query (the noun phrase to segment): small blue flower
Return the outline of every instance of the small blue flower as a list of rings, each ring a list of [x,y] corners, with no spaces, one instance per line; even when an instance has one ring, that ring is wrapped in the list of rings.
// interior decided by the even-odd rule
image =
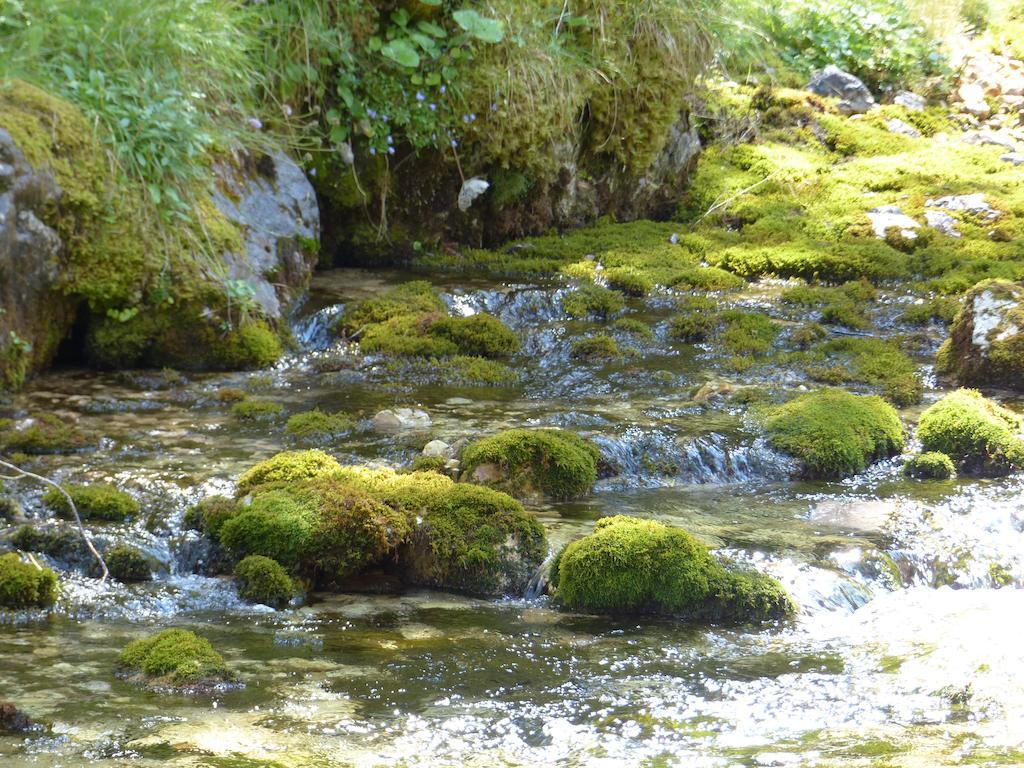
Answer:
[[[450,143],[453,148],[458,146],[458,144],[457,140],[453,139],[452,139]]]
[[[369,151],[371,155],[376,155],[376,150],[374,147],[370,147]]]
[[[470,116],[470,121],[476,121],[477,119],[477,115],[476,117],[475,113],[471,113]]]
[[[367,109],[367,113],[370,117],[375,119],[376,118],[378,113],[374,110],[374,109],[371,108]]]
[[[438,106],[434,103],[430,103],[428,106],[431,111],[436,111],[437,107]]]
[[[462,116],[463,122],[468,124],[470,121],[470,116],[468,115],[464,115]]]
[[[388,154],[390,155],[394,155],[395,153],[395,148],[393,147],[388,147]]]
[[[393,139],[392,135],[389,134],[386,138],[386,142],[389,146],[393,144]]]
[[[426,99],[425,95],[421,92],[417,91],[415,97],[418,102],[422,102]]]
[[[440,92],[441,94],[445,94],[446,92],[446,86],[444,85],[443,84],[440,88]]]

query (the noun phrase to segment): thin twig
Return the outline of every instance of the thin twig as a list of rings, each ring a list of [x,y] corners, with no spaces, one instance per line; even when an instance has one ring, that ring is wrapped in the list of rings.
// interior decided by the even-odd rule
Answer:
[[[694,222],[694,225],[698,224],[715,211],[725,206],[770,180],[780,172],[779,168],[759,181],[741,190],[734,195],[724,200],[713,205],[701,216]]]
[[[102,570],[101,583],[105,582],[109,575],[107,566],[103,558],[94,546],[85,529],[76,506],[72,498],[62,486],[49,478],[30,472],[10,463],[0,459],[0,466],[18,473],[16,478],[22,478],[26,477],[34,479],[54,488],[64,496],[70,507],[80,533],[88,548]]]

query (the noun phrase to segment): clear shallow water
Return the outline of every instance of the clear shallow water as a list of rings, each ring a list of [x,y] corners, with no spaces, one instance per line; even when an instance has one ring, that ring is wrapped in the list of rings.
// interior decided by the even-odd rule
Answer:
[[[330,342],[322,328],[340,302],[377,290],[398,276],[340,271],[321,275],[298,329],[305,348],[272,372],[195,377],[186,382],[70,371],[48,375],[11,403],[10,410],[65,410],[103,440],[93,452],[38,460],[35,467],[72,481],[107,479],[141,499],[145,513],[136,524],[96,530],[98,536],[141,544],[165,565],[152,584],[103,588],[83,576],[68,576],[57,613],[49,616],[5,616],[0,622],[0,699],[9,698],[52,730],[26,738],[0,737],[0,765],[360,766],[771,766],[1024,764],[1024,652],[1020,648],[1024,562],[1024,478],[980,482],[908,483],[892,461],[842,484],[793,483],[791,464],[765,446],[744,421],[742,405],[727,397],[694,398],[703,382],[727,380],[735,390],[759,383],[757,371],[742,376],[717,368],[709,351],[666,341],[667,297],[633,309],[656,327],[656,338],[625,364],[582,367],[568,360],[566,339],[588,328],[561,320],[553,287],[441,284],[454,311],[493,310],[529,340],[516,366],[528,373],[508,388],[453,388],[428,378],[396,377]],[[214,393],[225,385],[283,403],[289,413],[318,406],[360,418],[360,429],[326,448],[344,461],[403,465],[432,437],[452,439],[511,426],[557,423],[593,436],[611,468],[589,499],[535,508],[555,549],[606,514],[629,513],[684,526],[726,556],[750,562],[784,581],[803,610],[795,621],[778,627],[710,629],[647,619],[615,620],[556,612],[545,599],[488,601],[424,591],[396,596],[316,596],[307,606],[277,613],[239,603],[229,582],[191,574],[193,535],[179,531],[184,508],[207,493],[228,491],[240,470],[290,444],[281,422],[247,427],[234,423]],[[136,636],[171,625],[191,627],[209,637],[247,685],[211,700],[146,694],[113,676],[119,648]],[[434,419],[430,431],[395,439],[365,429],[377,408],[422,405]],[[21,485],[18,496],[28,517],[43,516],[36,490]],[[753,287],[747,301],[764,303],[779,290],[771,284]]]

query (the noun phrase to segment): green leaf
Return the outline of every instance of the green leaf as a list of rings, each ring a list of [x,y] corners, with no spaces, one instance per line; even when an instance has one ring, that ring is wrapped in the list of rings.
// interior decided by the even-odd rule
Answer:
[[[420,60],[419,55],[410,43],[405,38],[398,38],[383,45],[381,52],[385,57],[404,67],[413,68],[419,66]]]
[[[502,21],[483,17],[473,9],[461,9],[453,13],[452,17],[460,27],[473,37],[483,42],[494,43],[499,43],[503,40],[504,34]]]
[[[426,20],[422,20],[417,23],[417,27],[420,31],[437,38],[443,38],[447,36],[447,34],[444,28],[435,23]]]

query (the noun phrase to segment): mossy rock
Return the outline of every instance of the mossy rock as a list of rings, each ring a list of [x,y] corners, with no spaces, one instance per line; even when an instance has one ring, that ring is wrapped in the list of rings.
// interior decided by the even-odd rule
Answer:
[[[241,422],[261,422],[274,420],[282,414],[284,409],[282,405],[275,402],[262,400],[247,399],[236,403],[231,408],[231,416]]]
[[[795,605],[777,581],[759,573],[727,570],[701,543],[682,529],[669,527],[657,522],[624,516],[615,516],[598,520],[593,533],[569,544],[559,555],[552,569],[552,583],[556,586],[558,600],[569,609],[616,614],[655,614],[676,616],[699,621],[730,622],[764,621],[784,618],[795,613]]]
[[[461,454],[462,476],[484,484],[493,484],[518,496],[540,494],[556,499],[572,499],[589,493],[597,478],[597,464],[600,454],[595,445],[573,433],[560,430],[535,429],[512,429],[474,442],[466,447]]]
[[[293,482],[321,475],[329,474],[342,468],[335,459],[322,451],[321,450],[289,451],[279,453],[267,460],[260,462],[242,474],[238,481],[237,495],[241,497],[262,485]]]
[[[920,402],[923,395],[923,382],[914,362],[892,342],[876,338],[844,337],[827,341],[808,350],[802,357],[806,371],[813,380],[828,384],[862,384],[878,388],[885,399],[899,407],[912,405]]]
[[[277,609],[285,607],[289,602],[294,591],[294,585],[284,568],[273,559],[257,555],[250,555],[239,562],[234,569],[234,576],[239,596],[245,601],[263,604]]]
[[[787,403],[767,410],[763,415],[764,425],[772,447],[801,460],[804,477],[826,479],[847,477],[862,471],[874,461],[898,454],[904,447],[904,431],[898,415],[892,406],[878,396],[860,396],[836,389],[824,389],[802,395]]]
[[[630,267],[614,267],[605,270],[603,274],[609,288],[629,296],[638,297],[646,296],[654,288],[654,282],[645,273]]]
[[[947,395],[926,410],[919,419],[917,435],[925,452],[943,452],[955,463],[961,474],[977,476],[999,476],[1024,469],[1024,440],[1020,436],[1024,422],[1021,417],[986,398],[977,390],[961,389]]]
[[[623,357],[623,353],[615,339],[607,334],[599,334],[574,341],[569,355],[575,360],[593,361],[597,362],[615,360]]]
[[[986,280],[973,287],[964,297],[962,305],[952,324],[950,338],[939,356],[938,368],[964,386],[995,386],[1024,391],[1024,283],[1016,283],[1005,280]]]
[[[345,434],[355,428],[352,420],[343,413],[326,413],[317,408],[312,410],[294,414],[288,418],[285,429],[286,433],[297,440],[308,443],[326,442]]]
[[[156,691],[180,691],[192,693],[207,693],[235,683],[235,678],[228,670],[222,656],[214,650],[209,641],[190,631],[179,629],[168,629],[152,636],[131,642],[124,648],[119,657],[118,665],[122,675],[135,682]]]
[[[566,293],[562,298],[562,308],[569,317],[578,319],[593,318],[607,320],[624,309],[625,303],[621,293],[595,284],[585,284]]]
[[[254,554],[272,558],[290,570],[298,566],[302,555],[308,546],[317,518],[316,510],[283,488],[256,494],[250,505],[241,507],[236,513],[222,523],[218,535],[219,543],[235,557],[241,558]]]
[[[89,439],[73,424],[51,413],[32,413],[28,418],[17,422],[7,419],[0,419],[0,451],[8,453],[17,452],[34,455],[72,453],[88,447],[90,443]]]
[[[412,281],[389,290],[378,296],[347,304],[335,328],[348,336],[368,326],[384,323],[389,320],[404,315],[443,313],[447,311],[444,303],[427,281]]]
[[[946,454],[935,451],[930,451],[918,454],[910,458],[904,466],[904,472],[907,476],[918,479],[949,479],[956,476],[956,468],[951,458]]]
[[[616,330],[642,340],[647,341],[653,340],[654,336],[654,332],[648,324],[636,318],[625,317],[617,319],[612,325],[612,328]]]
[[[59,523],[55,525],[23,525],[14,532],[10,540],[14,547],[23,551],[44,554],[58,560],[84,564],[92,561],[92,556],[76,527],[72,524]]]
[[[383,322],[367,326],[360,340],[360,347],[363,352],[405,357],[442,358],[456,356],[490,358],[504,358],[518,351],[521,345],[518,336],[496,317],[483,313],[463,317],[448,317],[437,312],[425,314],[405,314],[394,316]]]
[[[238,388],[232,387],[222,387],[216,391],[216,398],[220,403],[229,404],[233,404],[244,401],[248,398],[248,394],[244,391]]]
[[[509,356],[519,351],[521,343],[517,335],[496,317],[485,313],[480,313],[465,317],[449,317],[438,320],[430,325],[428,333],[432,336],[449,341],[455,345],[458,354],[471,357],[494,358],[501,358]]]
[[[111,576],[118,581],[127,583],[148,581],[152,579],[152,560],[138,549],[124,544],[119,544],[109,549],[102,554]]]
[[[140,505],[133,497],[108,484],[91,484],[89,485],[63,485],[64,489],[73,501],[82,519],[115,522],[121,522],[140,513]],[[73,517],[72,509],[63,493],[51,487],[42,497],[43,504],[60,517],[67,519]]]
[[[56,601],[58,592],[56,574],[48,568],[39,568],[29,563],[24,563],[15,552],[0,556],[0,607],[15,609],[51,607]]]
[[[221,526],[238,512],[238,501],[224,496],[216,495],[205,498],[187,510],[183,519],[183,527],[188,530],[194,530],[208,535],[218,540]]]

